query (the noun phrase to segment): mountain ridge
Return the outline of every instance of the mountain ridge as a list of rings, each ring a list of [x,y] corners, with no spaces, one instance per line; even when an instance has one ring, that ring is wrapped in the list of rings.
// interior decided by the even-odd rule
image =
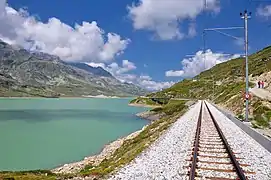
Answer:
[[[30,52],[24,49],[15,48],[8,44],[0,40],[0,89],[0,96],[40,96],[45,97],[74,96],[97,95],[103,94],[103,95],[126,96],[133,96],[145,94],[147,91],[133,84],[127,85],[118,80],[105,70],[101,68],[95,68],[82,63],[69,63],[62,61],[59,57],[45,53],[39,52]]]
[[[68,62],[66,63],[70,65],[86,71],[94,74],[98,76],[108,77],[115,78],[111,73],[105,70],[101,67],[93,67],[85,63],[77,62]]]

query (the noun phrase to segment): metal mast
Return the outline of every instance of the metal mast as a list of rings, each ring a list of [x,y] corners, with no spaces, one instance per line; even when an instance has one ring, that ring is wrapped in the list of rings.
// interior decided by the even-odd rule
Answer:
[[[250,17],[251,13],[250,11],[249,16],[246,9],[244,12],[245,13],[240,13],[241,18],[244,19],[244,40],[245,46],[244,44],[245,48],[245,59],[246,69],[245,67],[246,73],[245,72],[246,76],[246,86],[245,90],[246,104],[245,121],[249,122],[248,121],[249,111],[249,84],[248,67],[248,20],[251,16]]]

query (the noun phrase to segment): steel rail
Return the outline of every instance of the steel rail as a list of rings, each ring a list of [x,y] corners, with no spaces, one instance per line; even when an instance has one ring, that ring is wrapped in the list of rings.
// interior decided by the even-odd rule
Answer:
[[[242,168],[241,168],[239,163],[238,162],[231,149],[224,135],[223,134],[222,130],[220,129],[218,124],[215,119],[208,106],[204,100],[204,103],[208,111],[215,126],[218,132],[221,139],[222,139],[223,143],[225,146],[227,153],[228,153],[232,163],[234,167],[239,179],[242,180],[247,180],[247,179]]]
[[[198,157],[199,144],[200,132],[201,126],[202,114],[202,110],[203,102],[201,102],[200,112],[199,115],[197,125],[196,134],[194,144],[194,148],[191,167],[189,174],[189,180],[194,180],[196,176],[197,160],[198,160],[197,155]]]

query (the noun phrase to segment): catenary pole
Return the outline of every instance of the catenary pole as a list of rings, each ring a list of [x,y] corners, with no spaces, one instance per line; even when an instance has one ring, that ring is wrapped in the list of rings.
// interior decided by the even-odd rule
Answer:
[[[246,81],[245,94],[246,104],[245,117],[245,121],[248,122],[249,116],[249,85],[248,66],[248,20],[250,17],[251,13],[250,11],[249,16],[247,10],[246,9],[244,12],[245,13],[240,13],[241,18],[244,19],[244,31],[245,37],[244,35],[245,51],[245,65],[246,63],[245,70]]]

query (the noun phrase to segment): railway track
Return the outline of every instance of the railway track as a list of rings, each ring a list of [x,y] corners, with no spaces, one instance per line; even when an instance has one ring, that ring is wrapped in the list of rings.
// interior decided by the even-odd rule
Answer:
[[[188,174],[189,180],[202,179],[230,180],[238,179],[240,180],[244,180],[248,179],[247,174],[254,174],[254,172],[244,171],[250,165],[238,163],[242,158],[235,157],[239,154],[234,152],[233,152],[227,141],[210,110],[205,102],[202,102],[199,116],[197,126],[195,139],[193,144],[192,155],[191,159],[189,159],[190,163],[189,167],[190,169]]]

